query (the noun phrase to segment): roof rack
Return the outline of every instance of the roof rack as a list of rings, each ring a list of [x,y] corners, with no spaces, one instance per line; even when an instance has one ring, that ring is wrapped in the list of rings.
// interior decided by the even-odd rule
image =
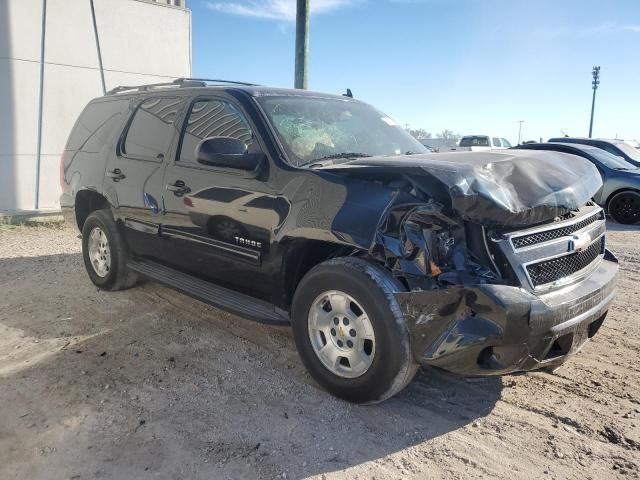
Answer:
[[[257,84],[235,81],[216,79],[189,78],[183,77],[170,82],[159,83],[135,86],[118,86],[108,91],[105,95],[112,95],[125,92],[137,92],[147,91],[155,89],[170,88],[205,87],[210,84],[228,85],[257,86]]]

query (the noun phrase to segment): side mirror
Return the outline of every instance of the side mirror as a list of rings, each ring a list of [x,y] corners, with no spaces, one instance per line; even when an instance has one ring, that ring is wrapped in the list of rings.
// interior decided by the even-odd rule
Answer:
[[[248,172],[257,172],[262,164],[265,158],[263,154],[253,154],[247,153],[247,147],[244,142],[235,138],[227,137],[211,137],[201,140],[195,150],[195,155],[198,163],[210,166],[240,170]]]

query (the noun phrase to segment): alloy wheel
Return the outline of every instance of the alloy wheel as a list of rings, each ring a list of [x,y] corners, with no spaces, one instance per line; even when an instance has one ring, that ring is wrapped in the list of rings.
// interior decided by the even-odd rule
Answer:
[[[101,228],[96,227],[91,230],[88,242],[89,258],[94,271],[99,277],[103,278],[107,276],[111,268],[111,258],[109,242],[105,234]]]
[[[308,320],[308,328],[309,336],[314,352],[325,367],[335,375],[345,378],[355,378],[364,375],[370,367],[374,359],[376,343],[374,330],[368,315],[360,304],[351,296],[343,292],[334,290],[325,292],[318,296],[311,305]]]

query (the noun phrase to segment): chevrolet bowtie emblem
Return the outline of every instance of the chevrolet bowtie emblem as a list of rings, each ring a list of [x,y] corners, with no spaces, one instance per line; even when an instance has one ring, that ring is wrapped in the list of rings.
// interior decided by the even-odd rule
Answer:
[[[573,235],[573,237],[569,244],[569,250],[572,251],[579,252],[585,250],[591,243],[591,237],[588,232],[584,232],[579,234]]]

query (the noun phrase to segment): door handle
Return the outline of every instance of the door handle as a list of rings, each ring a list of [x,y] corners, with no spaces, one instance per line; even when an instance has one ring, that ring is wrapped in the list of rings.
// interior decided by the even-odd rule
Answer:
[[[117,182],[127,177],[125,177],[125,176],[120,169],[117,168],[112,171],[108,171],[106,172],[106,176],[110,178],[115,182]]]
[[[174,193],[174,195],[179,197],[191,192],[191,189],[185,185],[184,181],[178,180],[171,184],[166,184],[166,190]]]

